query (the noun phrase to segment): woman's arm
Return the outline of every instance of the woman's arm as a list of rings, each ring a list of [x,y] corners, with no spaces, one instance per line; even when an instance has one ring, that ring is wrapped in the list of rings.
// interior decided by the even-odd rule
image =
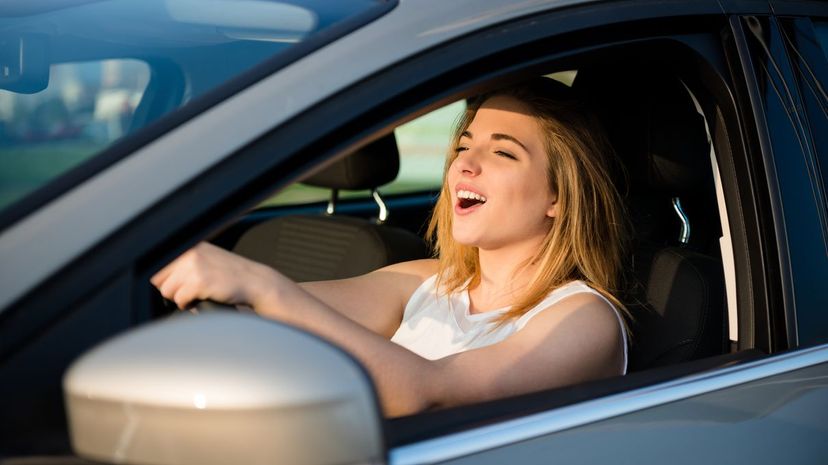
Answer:
[[[432,407],[456,405],[492,399],[619,374],[622,350],[619,326],[612,309],[598,297],[590,294],[580,294],[567,298],[537,315],[520,331],[500,343],[433,361],[425,359],[389,341],[382,335],[335,310],[325,300],[334,298],[332,293],[318,298],[272,269],[204,246],[208,248],[188,252],[155,275],[151,280],[165,296],[183,307],[195,300],[213,300],[234,304],[249,304],[260,314],[310,331],[331,341],[348,351],[366,367],[376,385],[385,414],[391,416],[415,413]],[[371,292],[357,298],[361,301],[373,298]]]
[[[254,304],[261,314],[311,331],[346,349],[363,364],[372,376],[384,410],[387,416],[411,414],[435,407],[446,407],[490,400],[617,375],[623,372],[623,341],[614,310],[598,297],[590,294],[577,294],[561,301],[537,315],[521,330],[499,343],[436,360],[427,360],[356,325],[311,296],[291,288],[275,288],[273,292]],[[293,313],[292,308],[302,309]]]
[[[179,308],[185,308],[198,300],[209,300],[236,305],[251,305],[252,298],[271,287],[288,280],[282,276],[276,281],[270,268],[207,243],[201,243],[186,252],[150,279],[166,298],[174,301]],[[333,309],[366,328],[389,339],[395,332],[401,322],[405,305],[416,288],[437,270],[437,260],[417,260],[393,264],[361,276],[345,279],[302,283],[298,284],[306,291]]]
[[[425,260],[396,264],[358,278],[298,285],[274,269],[249,260],[207,243],[201,243],[183,254],[154,275],[151,280],[165,298],[172,300],[182,310],[197,301],[210,300],[233,305],[248,305],[262,315],[308,330],[326,338],[350,351],[367,367],[377,387],[387,412],[412,412],[421,410],[428,405],[418,402],[431,396],[418,390],[422,379],[433,368],[433,364],[387,340],[400,324],[405,303],[413,292],[437,268],[434,261]]]
[[[429,277],[437,272],[437,260],[417,260],[390,265],[370,273],[352,278],[337,280],[300,283],[300,287],[328,306],[362,326],[388,339],[392,337],[401,323],[405,306],[414,291]]]
[[[530,320],[524,328],[501,342],[478,349],[446,357],[437,361],[440,381],[437,385],[436,404],[443,406],[459,405],[501,398],[619,375],[624,372],[624,341],[614,309],[597,295],[580,293],[568,297],[545,309]]]
[[[614,311],[602,299],[590,294],[578,294],[565,299],[537,315],[521,330],[499,343],[432,361],[428,360],[369,331],[339,314],[320,301],[296,288],[276,287],[271,291],[253,304],[262,315],[297,326],[324,337],[348,351],[361,361],[373,378],[386,416],[397,416],[419,412],[430,408],[453,406],[495,399],[617,375],[623,371],[623,341]],[[290,312],[290,308],[301,308],[302,312]]]

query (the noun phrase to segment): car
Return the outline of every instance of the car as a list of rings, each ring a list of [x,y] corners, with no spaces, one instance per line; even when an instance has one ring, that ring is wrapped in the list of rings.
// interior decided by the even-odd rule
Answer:
[[[12,0],[0,5],[0,432],[0,463],[387,463],[395,465],[489,463],[819,463],[828,455],[828,171],[828,4],[819,1],[687,0],[632,1],[378,0],[74,0],[43,2]],[[277,267],[296,280],[344,277],[430,253],[421,235],[440,186],[449,126],[468,98],[498,86],[539,75],[565,82],[594,107],[618,155],[616,178],[634,229],[624,301],[633,315],[629,374],[577,385],[395,418],[381,418],[372,382],[358,363],[342,350],[305,332],[232,309],[200,305],[195,315],[174,311],[148,282],[152,274],[203,239]]]

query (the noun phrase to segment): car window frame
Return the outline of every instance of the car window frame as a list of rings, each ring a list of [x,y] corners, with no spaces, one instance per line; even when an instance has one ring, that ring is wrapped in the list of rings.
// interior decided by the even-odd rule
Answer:
[[[326,111],[317,107],[301,115],[275,132],[228,158],[148,212],[138,221],[93,253],[84,254],[74,268],[97,270],[106,265],[95,259],[102,254],[118,263],[138,263],[136,274],[137,285],[143,286],[153,270],[187,248],[198,236],[183,242],[175,233],[159,234],[160,224],[168,231],[181,230],[214,230],[230,222],[242,214],[251,200],[258,201],[270,193],[261,186],[278,187],[298,179],[314,165],[331,156],[341,156],[370,133],[388,125],[389,120],[403,117],[415,107],[421,113],[475,92],[485,80],[481,77],[471,78],[461,64],[473,58],[464,42],[467,37],[443,45],[451,54],[434,53],[413,58],[361,83],[357,89],[339,95],[349,103],[329,99],[330,105],[351,110],[342,114],[341,119],[351,121],[351,125],[339,128],[321,141],[322,145],[307,146],[300,141],[309,140],[302,127],[319,126],[312,122],[314,113]],[[67,296],[60,301],[71,302],[78,298],[78,289],[102,283],[107,274],[96,272],[76,272],[71,275],[49,280],[24,298],[25,303],[10,313],[28,312],[54,316],[56,311],[50,303],[55,296]],[[477,54],[488,57],[498,49],[507,49],[549,35],[536,25],[541,14],[531,20],[523,19],[479,31],[475,36],[486,38],[490,43],[478,47]],[[402,86],[401,80],[386,77],[388,73],[399,76],[410,75],[409,68],[422,69],[421,59],[430,57],[440,64],[429,71],[437,79],[441,67],[461,71],[448,82],[441,79],[443,91],[435,93],[430,91],[424,99],[421,92],[433,84],[421,84],[414,97],[392,90]],[[596,22],[603,23],[607,6],[587,5],[582,10],[597,10],[593,15],[576,15],[546,14],[549,21],[561,27],[559,35],[574,31],[581,31]],[[386,107],[403,105],[393,113],[382,113],[382,119],[375,125],[367,125],[353,116],[364,111],[366,97],[378,90],[395,98],[386,100]],[[616,16],[617,23],[660,15],[658,11],[646,5],[635,6]],[[534,26],[526,34],[510,43],[492,35],[492,31],[504,30],[515,23]],[[278,136],[280,145],[289,140],[303,149],[288,149],[294,156],[274,160],[266,146]],[[686,15],[697,14],[700,9],[698,4],[688,1]],[[507,75],[515,70],[501,68],[489,73]],[[672,6],[665,14],[671,17],[683,13]],[[602,40],[587,33],[584,41]],[[142,238],[153,236],[162,238],[150,243]],[[720,14],[718,10],[708,8],[707,14]],[[531,72],[532,63],[520,65]],[[257,172],[255,176],[231,174]],[[273,183],[274,178],[283,179],[282,183]],[[73,280],[77,273],[85,277]],[[235,192],[227,198],[226,192]]]
[[[82,289],[89,289],[104,282],[113,273],[83,273],[101,267],[130,272],[134,289],[145,288],[150,274],[210,231],[214,231],[234,220],[247,208],[259,201],[274,188],[297,179],[319,162],[344,154],[393,122],[403,121],[415,107],[424,112],[464,95],[471,95],[498,76],[514,76],[517,67],[528,73],[551,60],[559,61],[561,52],[549,51],[550,58],[521,61],[520,66],[483,72],[471,78],[462,65],[464,59],[475,67],[475,59],[488,58],[500,51],[509,51],[540,36],[548,39],[548,33],[543,32],[549,25],[539,16],[499,25],[448,43],[442,48],[393,66],[297,117],[289,123],[229,157],[169,197],[155,209],[138,218],[124,230],[73,265],[73,275],[50,281],[39,287],[43,292],[19,307],[40,315],[58,316],[53,306],[50,310],[49,300],[63,295],[68,305],[73,305],[83,294],[74,287],[78,282],[77,274],[94,277],[84,279]],[[563,31],[553,37],[585,31],[590,23],[606,19],[600,14],[610,10],[604,5],[591,5],[574,11],[573,17],[556,13],[548,22],[561,25]],[[329,108],[347,108],[338,121],[326,122],[330,126],[321,131],[325,135],[312,144],[307,143],[310,127],[320,132],[315,116],[328,112]],[[369,123],[356,117],[376,108],[365,99],[376,92],[388,96]],[[411,76],[411,69],[422,69],[430,58],[438,63],[415,84],[389,77]],[[146,294],[135,292],[123,302],[139,312],[138,320],[147,318],[146,309],[140,310],[147,300]],[[292,156],[274,160],[267,147],[277,141],[294,141],[287,151]],[[659,10],[646,5],[628,11],[627,21],[656,16]],[[502,32],[516,26],[527,28],[527,36],[504,43]],[[488,39],[477,45],[477,55],[470,55],[467,41],[475,37]],[[587,43],[609,40],[590,31],[581,40]],[[128,263],[126,270],[104,263],[102,256],[116,264]],[[660,11],[669,16],[677,14],[673,4]],[[687,10],[698,14],[698,5],[689,5]],[[579,14],[592,9],[598,12],[592,16]],[[208,192],[206,200],[193,194]],[[567,45],[564,55],[576,53]],[[717,9],[706,12],[721,18]],[[442,91],[432,91],[439,80]],[[626,33],[639,37],[643,32],[635,31]],[[197,208],[190,208],[195,200],[199,200]],[[624,24],[623,14],[617,21]],[[0,327],[5,321],[0,314]],[[608,26],[613,35],[617,30]]]
[[[630,377],[619,381],[615,384],[609,383],[605,381],[595,384],[595,390],[588,395],[586,399],[595,399],[595,392],[604,392],[619,393],[629,390],[635,383],[630,379],[645,379],[649,382],[653,382],[652,374],[638,378]],[[576,399],[580,401],[586,398],[582,397],[584,391],[590,392],[590,389],[583,386],[579,386],[576,388],[566,388],[561,390],[559,399]],[[659,378],[660,381],[667,381],[670,376],[678,376],[678,372],[686,375],[704,364],[691,364],[680,367],[672,367],[668,370],[665,370],[661,373],[669,373],[669,377]],[[717,363],[721,363],[729,365],[736,363],[744,354],[740,352],[734,355],[728,355],[721,357]],[[459,414],[457,410],[454,410],[447,415],[459,418],[469,418]],[[466,411],[472,413],[472,417],[476,415],[476,412],[479,407],[473,406]],[[501,421],[503,417],[499,416],[494,418],[490,417],[486,419],[491,422]],[[428,429],[436,435],[441,430],[431,425]],[[395,423],[398,425],[409,421],[412,419],[400,419]],[[450,101],[455,97],[451,96],[444,96],[442,101]],[[749,352],[753,356],[758,356],[763,352]],[[554,409],[568,404],[554,404]],[[581,52],[567,52],[565,55],[571,54],[576,55]],[[493,405],[497,405],[504,400],[502,400],[492,402]],[[613,390],[605,391],[608,386],[613,386]],[[573,393],[579,394],[573,397],[568,397]],[[420,431],[413,437],[419,437]],[[316,154],[319,150],[311,150]],[[428,108],[433,107],[432,103]],[[561,60],[559,56],[556,60]],[[548,392],[543,395],[549,395]],[[752,360],[752,357],[747,360]]]
[[[198,217],[214,212],[219,194],[259,186],[252,176],[241,177],[236,181],[220,175],[217,180],[210,176],[211,171],[226,169],[226,165],[239,165],[232,171],[264,173],[283,179],[284,184],[270,182],[270,186],[277,188],[301,178],[302,174],[315,164],[330,156],[342,155],[359,142],[369,128],[360,125],[333,130],[334,122],[357,116],[377,92],[387,96],[387,100],[407,108],[420,106],[419,115],[449,102],[440,99],[461,98],[460,94],[446,98],[461,81],[467,88],[467,94],[474,93],[482,79],[471,78],[467,70],[461,70],[439,82],[439,88],[446,89],[439,93],[429,91],[425,99],[421,94],[425,90],[438,84],[433,79],[445,69],[455,69],[480,54],[490,55],[498,50],[515,46],[548,35],[547,30],[541,30],[530,21],[518,18],[506,24],[528,24],[530,28],[506,42],[489,35],[503,29],[501,25],[486,28],[474,34],[449,41],[427,53],[414,56],[392,66],[376,75],[391,76],[399,81],[372,79],[365,80],[338,94],[342,99],[329,98],[328,102],[338,102],[336,112],[328,112],[329,104],[320,104],[305,111],[278,130],[293,137],[279,157],[273,157],[271,153],[259,154],[260,159],[252,162],[244,155],[269,142],[269,136],[263,136],[255,143],[225,156],[225,162],[219,163],[192,182],[193,186],[207,185],[198,189],[209,194],[201,198],[201,202],[189,203],[183,215],[168,215],[167,209],[178,208],[176,196],[187,191],[182,189],[161,200],[157,209],[153,209],[131,224],[128,230],[141,230],[141,223],[153,223],[151,231],[160,235],[151,243],[145,241],[137,248],[133,242],[130,255],[132,260],[163,243],[170,231]],[[563,34],[604,23],[611,17],[611,24],[648,18],[662,14],[673,16],[721,13],[716,3],[701,4],[689,1],[673,5],[658,7],[662,3],[629,5],[613,9],[611,16],[604,13],[609,7],[590,4],[563,13],[553,10],[532,18],[548,16],[548,20]],[[332,135],[344,134],[339,152],[307,147],[308,143],[298,143],[313,135],[333,131]],[[324,114],[328,129],[321,127],[306,134],[301,130],[293,130],[312,120],[314,111]],[[472,56],[459,44],[468,37],[484,37],[488,48],[476,50]],[[238,202],[235,208],[220,220],[207,222],[215,228],[232,217],[242,214],[250,205]],[[33,297],[32,306],[40,307],[38,295],[46,295],[33,289],[15,301],[21,303]],[[87,260],[94,262],[94,256],[87,251],[78,254],[73,267],[82,268]],[[387,121],[401,116],[398,111],[387,106],[377,116]],[[405,75],[417,75],[422,73],[417,86],[406,82]],[[51,288],[51,279],[39,284],[40,290]],[[283,167],[276,167],[287,159],[289,154],[293,159]],[[150,231],[129,233],[125,231],[120,234],[146,234]],[[422,61],[428,66],[433,68],[424,71]],[[175,254],[174,250],[169,252],[168,259]],[[206,187],[212,182],[219,187]],[[299,154],[301,147],[308,151]],[[506,74],[508,69],[498,70]],[[402,89],[410,89],[406,95]],[[337,119],[329,118],[336,113]],[[263,197],[254,197],[260,202]],[[441,50],[452,51],[441,54]],[[416,92],[410,93],[412,86]]]

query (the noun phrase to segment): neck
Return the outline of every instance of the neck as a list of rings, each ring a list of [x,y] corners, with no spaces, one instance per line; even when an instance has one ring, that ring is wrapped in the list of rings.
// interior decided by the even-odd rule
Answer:
[[[481,302],[489,302],[480,307],[496,308],[511,304],[528,285],[536,266],[529,263],[540,248],[542,238],[531,243],[519,244],[514,244],[508,247],[491,250],[478,249],[481,277],[479,285],[472,291]]]

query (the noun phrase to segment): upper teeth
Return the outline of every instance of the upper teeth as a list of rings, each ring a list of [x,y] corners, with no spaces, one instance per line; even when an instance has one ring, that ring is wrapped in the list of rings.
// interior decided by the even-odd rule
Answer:
[[[460,190],[456,193],[458,198],[467,199],[474,199],[479,200],[483,202],[486,202],[487,198],[483,196],[473,192],[465,190]]]

